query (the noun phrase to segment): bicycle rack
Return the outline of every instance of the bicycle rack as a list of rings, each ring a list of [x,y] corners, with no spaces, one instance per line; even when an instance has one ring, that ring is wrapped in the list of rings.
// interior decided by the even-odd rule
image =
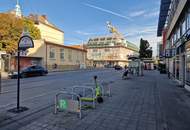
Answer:
[[[72,87],[72,91],[73,93],[77,93],[76,90],[81,90],[82,88],[82,95],[81,96],[83,97],[80,97],[82,103],[83,102],[92,102],[92,105],[94,109],[96,105],[96,100],[95,89],[91,87],[89,87],[82,85],[76,85]],[[87,92],[85,91],[89,90],[90,94],[87,95]],[[79,94],[80,96],[80,93]]]
[[[71,92],[62,91],[58,93],[57,93],[55,97],[55,110],[54,112],[56,115],[58,111],[62,111],[75,112],[79,114],[79,118],[81,119],[82,117],[81,104],[81,100],[80,96],[75,93]],[[72,97],[72,99],[63,98],[59,99],[59,96],[63,95],[61,96],[66,95],[71,95]],[[74,100],[74,96],[78,98],[75,98],[78,100]]]

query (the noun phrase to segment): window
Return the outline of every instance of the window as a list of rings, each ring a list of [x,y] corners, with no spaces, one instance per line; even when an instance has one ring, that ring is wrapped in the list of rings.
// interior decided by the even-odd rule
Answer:
[[[50,48],[49,57],[51,59],[55,59],[55,48]]]
[[[187,19],[187,29],[189,29],[190,27],[190,10],[189,8]]]
[[[106,39],[104,38],[99,39],[102,41],[103,41]]]
[[[97,52],[98,50],[97,49],[93,49],[93,52]]]
[[[60,49],[60,59],[63,60],[64,60],[64,49]]]
[[[94,40],[94,41],[98,41],[100,39],[97,38],[95,39]]]
[[[177,41],[180,37],[180,26],[177,31],[177,39],[176,39]]]
[[[176,41],[177,37],[176,38],[176,33],[174,33],[174,43]]]
[[[181,27],[182,36],[186,31],[186,20],[184,20],[182,24],[182,29]]]
[[[112,37],[108,37],[107,40],[112,40]]]
[[[171,38],[170,42],[171,40],[171,46],[175,45],[174,44],[174,35],[172,35]]]
[[[186,56],[187,54],[186,59],[186,67],[187,65],[186,70],[186,82],[189,86],[190,84],[190,47],[188,44],[186,51]]]
[[[71,63],[72,59],[72,50],[69,49],[68,52],[68,59]]]
[[[111,50],[109,48],[105,48],[105,52],[109,52]]]

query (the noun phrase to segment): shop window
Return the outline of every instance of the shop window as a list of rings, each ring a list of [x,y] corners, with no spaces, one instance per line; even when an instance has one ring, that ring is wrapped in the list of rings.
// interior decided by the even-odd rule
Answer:
[[[189,86],[190,85],[190,47],[186,49],[186,82]]]

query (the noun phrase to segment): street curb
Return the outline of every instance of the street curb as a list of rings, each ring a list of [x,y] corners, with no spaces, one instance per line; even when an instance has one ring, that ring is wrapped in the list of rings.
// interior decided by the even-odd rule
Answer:
[[[60,72],[61,73],[61,72],[74,72],[74,71],[89,71],[89,70],[101,70],[101,69],[105,69],[105,68],[88,68],[88,69],[74,69],[74,70],[54,70],[54,71],[48,71],[48,73],[56,73],[56,72]],[[1,76],[0,76],[0,79],[3,79],[3,80],[8,79],[8,73],[7,72],[3,72],[4,74],[2,74],[2,71],[1,74],[0,74]],[[5,73],[7,73],[5,74]],[[3,75],[3,76],[2,76]]]

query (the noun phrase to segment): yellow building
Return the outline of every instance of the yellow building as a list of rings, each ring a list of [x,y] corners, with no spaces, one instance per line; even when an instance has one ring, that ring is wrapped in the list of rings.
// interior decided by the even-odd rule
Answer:
[[[40,31],[41,35],[41,39],[57,44],[62,44],[63,46],[64,42],[64,32],[58,28],[54,25],[49,22],[46,15],[37,15],[31,14],[30,13],[29,18],[34,21],[35,25]]]
[[[68,70],[75,69],[86,68],[86,63],[87,51],[84,49],[77,48],[63,45],[59,44],[57,44],[42,40],[36,40],[34,43],[35,48],[30,48],[28,54],[26,54],[30,57],[41,57],[42,59],[42,60],[41,64],[49,70]]]
[[[65,46],[64,43],[64,32],[49,22],[48,21],[46,16],[44,15],[41,16],[37,15],[30,15],[29,18],[34,21],[36,27],[39,28],[41,35],[42,39],[40,40],[35,40],[34,43],[34,48],[32,48],[28,49],[27,56],[30,57],[35,57],[35,61],[30,61],[31,64],[40,64],[47,68],[49,70],[69,70],[73,69],[86,68],[86,62],[87,52],[85,49],[72,46]]]
[[[90,38],[87,44],[87,58],[89,59],[93,59],[94,65],[94,66],[99,67],[110,66],[119,65],[124,66],[129,64],[128,56],[133,55],[138,55],[138,47],[122,38],[117,38],[113,36],[103,36],[101,37]]]

